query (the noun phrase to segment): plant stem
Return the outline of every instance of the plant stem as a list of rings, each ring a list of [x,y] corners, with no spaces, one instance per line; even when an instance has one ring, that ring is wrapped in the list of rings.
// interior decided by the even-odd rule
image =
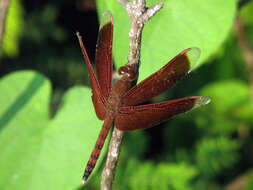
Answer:
[[[0,48],[1,50],[2,41],[5,27],[6,19],[6,14],[7,16],[9,6],[10,0],[0,0]]]
[[[155,5],[148,8],[146,6],[146,0],[134,0],[132,3],[127,0],[118,0],[119,3],[124,7],[128,14],[130,19],[130,28],[129,35],[130,41],[129,46],[128,65],[132,65],[138,74],[138,70],[140,61],[141,37],[143,28],[145,23],[152,17],[162,8],[163,4],[162,2],[158,3]],[[124,132],[118,130],[115,125],[109,147],[107,159],[105,167],[103,170],[101,184],[101,190],[111,190],[118,160],[120,152],[122,140]]]
[[[247,184],[249,179],[252,172],[252,169],[249,170],[241,175],[237,177],[237,178],[227,185],[226,185],[224,189],[227,190],[241,190],[245,189],[245,188]]]

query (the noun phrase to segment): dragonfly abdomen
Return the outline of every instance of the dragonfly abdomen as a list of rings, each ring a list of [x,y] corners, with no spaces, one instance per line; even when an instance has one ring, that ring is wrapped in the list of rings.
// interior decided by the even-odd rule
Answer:
[[[105,120],[105,121],[99,134],[99,136],[96,143],[91,155],[88,162],[84,172],[83,179],[82,183],[84,184],[87,180],[89,176],[93,170],[99,157],[101,151],[104,144],[105,140],[112,125],[113,121],[113,119],[109,117]]]

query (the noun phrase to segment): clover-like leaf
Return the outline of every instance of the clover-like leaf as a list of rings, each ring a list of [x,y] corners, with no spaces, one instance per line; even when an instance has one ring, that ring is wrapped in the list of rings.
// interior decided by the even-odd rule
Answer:
[[[51,87],[50,83],[46,78],[39,74],[31,71],[23,71],[10,74],[0,80],[0,89],[1,93],[0,98],[1,105],[0,110],[0,179],[0,189],[6,190],[21,189],[29,190],[34,189],[73,189],[79,186],[81,183],[82,172],[97,138],[102,122],[96,119],[94,121],[95,115],[92,106],[90,89],[82,87],[74,87],[66,93],[63,99],[62,104],[54,118],[50,120],[49,105]]]

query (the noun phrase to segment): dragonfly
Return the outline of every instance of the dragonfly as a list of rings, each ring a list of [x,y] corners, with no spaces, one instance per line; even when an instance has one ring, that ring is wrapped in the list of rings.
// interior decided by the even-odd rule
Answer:
[[[87,65],[92,93],[92,100],[96,115],[101,120],[105,120],[85,169],[82,182],[84,185],[94,168],[98,159],[108,133],[113,124],[119,131],[129,131],[150,128],[168,120],[172,117],[209,103],[210,98],[202,96],[195,96],[157,103],[147,104],[141,104],[173,87],[181,79],[190,72],[200,56],[200,50],[194,47],[185,50],[180,53],[159,70],[138,84],[136,85],[138,76],[138,72],[133,66],[129,65],[124,66],[119,69],[118,73],[121,77],[113,86],[112,81],[112,76],[113,68],[112,57],[113,19],[111,13],[108,11],[104,13],[99,30],[95,60],[96,76],[93,69],[81,37],[79,33],[77,34],[81,49]]]

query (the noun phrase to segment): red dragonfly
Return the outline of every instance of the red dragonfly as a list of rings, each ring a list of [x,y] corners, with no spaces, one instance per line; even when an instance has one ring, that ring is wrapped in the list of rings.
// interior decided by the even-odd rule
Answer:
[[[132,66],[127,65],[120,68],[118,72],[122,77],[112,86],[112,73],[113,69],[112,60],[113,18],[108,10],[104,15],[100,27],[95,58],[97,79],[93,70],[85,48],[80,35],[78,33],[79,42],[88,68],[92,93],[92,99],[96,114],[99,119],[105,120],[90,158],[85,169],[82,182],[85,183],[94,168],[109,131],[114,122],[116,128],[122,131],[127,131],[150,128],[163,122],[176,115],[193,109],[202,105],[208,104],[210,101],[209,97],[196,96],[158,103],[143,105],[140,104],[147,101],[172,87],[190,71],[200,55],[200,50],[197,48],[191,48],[184,50],[159,70],[137,85],[136,84],[138,74]]]

